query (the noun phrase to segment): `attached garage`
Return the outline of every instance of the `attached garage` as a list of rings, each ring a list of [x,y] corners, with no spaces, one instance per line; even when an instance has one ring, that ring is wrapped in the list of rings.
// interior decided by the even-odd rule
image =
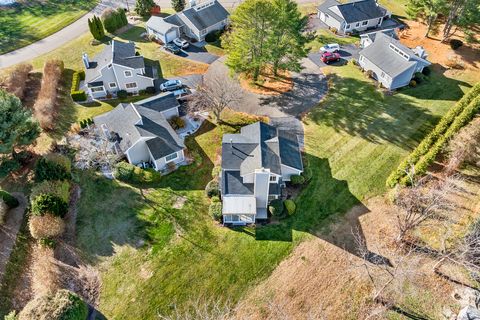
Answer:
[[[179,27],[175,25],[165,22],[163,18],[155,16],[152,16],[147,22],[146,27],[148,34],[155,36],[156,39],[164,43],[172,42],[174,40],[179,37],[180,32],[179,31]]]

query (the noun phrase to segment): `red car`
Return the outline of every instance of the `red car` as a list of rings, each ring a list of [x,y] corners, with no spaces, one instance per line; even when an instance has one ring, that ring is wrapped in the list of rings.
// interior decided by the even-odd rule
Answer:
[[[339,57],[341,56],[337,53],[326,52],[322,54],[321,57],[322,62],[326,63],[327,64],[330,62],[335,61],[339,61],[341,57]]]

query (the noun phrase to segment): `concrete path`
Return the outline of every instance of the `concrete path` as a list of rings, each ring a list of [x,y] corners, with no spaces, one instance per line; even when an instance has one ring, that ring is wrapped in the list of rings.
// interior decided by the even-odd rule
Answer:
[[[292,73],[294,84],[292,90],[286,93],[272,96],[256,94],[245,90],[239,85],[237,80],[229,77],[229,71],[224,62],[224,56],[213,63],[205,75],[206,80],[209,77],[223,77],[227,81],[234,82],[237,89],[243,91],[243,98],[241,102],[237,103],[235,110],[252,114],[268,116],[272,124],[278,127],[294,132],[298,135],[300,141],[303,145],[303,136],[304,132],[301,120],[302,115],[318,104],[320,100],[324,97],[328,89],[326,78],[318,67],[309,58],[303,59],[302,64],[304,68],[300,73]]]

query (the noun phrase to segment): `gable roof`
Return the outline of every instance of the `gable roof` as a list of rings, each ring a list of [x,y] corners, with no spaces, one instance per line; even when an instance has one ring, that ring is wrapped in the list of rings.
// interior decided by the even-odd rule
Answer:
[[[165,92],[134,103],[135,105],[140,106],[154,110],[154,111],[163,112],[173,108],[179,107],[180,105],[173,92]]]
[[[174,152],[180,151],[184,148],[184,144],[172,128],[165,117],[160,111],[148,106],[143,105],[144,101],[138,103],[120,104],[111,111],[94,118],[95,124],[100,127],[105,124],[110,133],[118,143],[121,150],[124,152],[142,138],[152,138],[147,140],[147,146],[155,159],[161,158]],[[157,99],[170,99],[162,94],[160,97],[156,96]]]
[[[373,42],[375,39],[377,34],[382,33],[397,40],[398,40],[398,37],[394,29],[385,29],[381,30],[372,32],[368,32],[361,34],[360,33],[360,38],[367,38],[371,40]]]
[[[343,21],[347,23],[351,23],[359,21],[367,20],[384,17],[388,11],[381,6],[374,0],[362,0],[349,2],[343,4],[337,1],[333,0],[328,0],[321,4],[318,8],[319,11],[325,12],[333,16],[336,20]],[[338,8],[339,14],[332,10],[332,6]]]
[[[151,16],[147,22],[146,25],[147,27],[163,34],[165,34],[173,28],[175,28],[179,26],[181,26],[181,23],[180,25],[176,24],[179,23],[178,18],[176,19],[171,18],[177,15],[173,15],[166,18],[163,18],[159,16]],[[172,23],[174,20],[176,23]]]
[[[431,64],[430,62],[417,56],[414,51],[400,43],[399,41],[382,33],[377,33],[375,40],[372,44],[360,51],[359,54],[367,59],[374,64],[384,72],[393,78],[414,67],[417,63],[421,63],[426,66]],[[408,60],[404,57],[392,49],[389,45],[392,45],[405,54],[409,56]]]
[[[241,176],[252,173],[257,169],[264,168],[268,169],[273,173],[281,175],[281,164],[303,171],[301,156],[297,137],[293,134],[278,129],[262,122],[258,122],[241,128],[240,134],[227,134],[223,136],[222,143],[222,169],[227,170],[237,170]]]
[[[200,9],[199,8],[202,4],[187,9],[181,12],[198,30],[203,30],[220,22],[228,18],[229,14],[227,10],[217,1],[215,0],[212,4]]]

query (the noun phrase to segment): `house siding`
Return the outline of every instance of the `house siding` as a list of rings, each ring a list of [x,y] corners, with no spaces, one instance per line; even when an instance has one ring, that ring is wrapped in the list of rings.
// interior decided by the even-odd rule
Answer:
[[[167,164],[166,157],[165,157],[155,160],[155,163],[157,170],[162,170],[166,168]],[[185,159],[183,150],[179,150],[181,151],[176,152],[177,156],[177,159],[170,161],[176,164],[182,163]]]
[[[364,31],[368,29],[372,29],[377,27],[382,23],[383,19],[384,18],[374,18],[376,19],[372,19],[360,21],[354,22],[349,24],[351,28],[347,29],[346,27],[347,25],[348,24],[344,23],[344,28],[342,28],[345,32],[362,31]],[[366,25],[362,25],[365,21],[368,23]]]
[[[290,181],[290,177],[293,175],[298,175],[302,173],[302,171],[283,165],[281,165],[282,176],[282,180],[285,181]]]
[[[131,164],[136,165],[139,163],[144,162],[148,162],[151,160],[149,151],[148,150],[146,143],[145,143],[147,139],[141,139],[143,140],[138,140],[135,144],[126,151],[126,154],[128,159]]]
[[[166,117],[164,118],[169,119],[176,116],[180,116],[179,115],[178,107],[176,107],[163,111],[162,114]]]
[[[331,16],[326,13],[319,11],[319,13],[318,15],[320,19],[321,20],[330,27],[332,28],[336,28],[339,31],[341,31],[341,26],[342,26],[341,22],[337,20]]]
[[[153,79],[144,77],[140,77],[137,75],[143,73],[143,70],[139,69],[132,69],[118,65],[113,65],[113,69],[117,80],[118,90],[125,90],[128,92],[136,93],[140,90],[144,90],[146,87],[153,86]],[[138,84],[136,88],[126,88],[126,83],[136,82],[134,83]],[[132,76],[127,78],[123,72],[127,70],[132,72]]]

